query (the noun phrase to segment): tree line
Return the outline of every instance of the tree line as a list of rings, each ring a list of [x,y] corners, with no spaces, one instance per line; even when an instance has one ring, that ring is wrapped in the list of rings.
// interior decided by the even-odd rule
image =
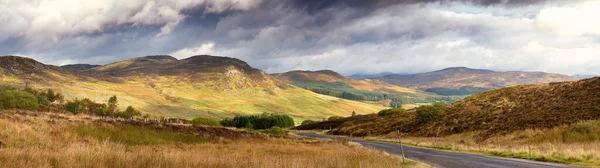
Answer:
[[[220,123],[221,125],[225,126],[241,128],[262,129],[268,129],[274,127],[286,128],[294,126],[294,120],[290,117],[286,115],[271,114],[267,113],[263,113],[262,115],[250,115],[242,116],[244,115],[235,116],[234,118],[221,120]]]

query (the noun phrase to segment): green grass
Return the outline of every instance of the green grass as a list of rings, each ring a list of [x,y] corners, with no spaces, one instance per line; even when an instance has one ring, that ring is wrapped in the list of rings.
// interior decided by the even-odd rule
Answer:
[[[124,125],[115,127],[83,125],[73,127],[74,132],[81,136],[93,137],[100,140],[109,140],[118,143],[129,145],[156,145],[176,143],[183,143],[187,144],[198,143],[203,143],[208,141],[192,135],[168,131],[154,130],[146,128],[142,128],[128,125]]]

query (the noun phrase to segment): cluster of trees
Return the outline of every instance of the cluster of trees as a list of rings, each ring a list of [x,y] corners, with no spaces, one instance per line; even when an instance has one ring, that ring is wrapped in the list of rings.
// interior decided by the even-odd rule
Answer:
[[[433,121],[444,115],[448,105],[442,102],[437,102],[431,105],[425,105],[421,106],[416,109],[416,121],[420,123],[427,123],[431,121]]]
[[[101,116],[106,116],[117,117],[128,118],[140,115],[140,112],[131,106],[129,106],[123,111],[119,110],[118,105],[118,100],[116,96],[109,97],[108,103],[104,104],[105,103],[97,103],[87,98],[81,100],[77,99],[69,101],[65,104],[65,110],[71,112],[75,114],[83,113]]]
[[[29,88],[22,90],[6,87],[0,87],[0,110],[7,109],[14,109],[37,110],[41,106],[47,106],[55,102],[64,102],[64,96],[59,93],[55,93],[52,89],[48,89],[46,92],[42,92],[34,90]]]
[[[403,113],[407,110],[400,108],[393,108],[389,109],[385,109],[378,112],[378,115],[381,116],[386,116],[396,114]]]
[[[275,126],[282,128],[286,128],[294,126],[294,120],[290,117],[286,115],[280,115],[274,114],[264,113],[261,115],[237,116],[231,119],[224,119],[219,123],[224,126],[228,126],[240,128],[263,129],[268,129]]]

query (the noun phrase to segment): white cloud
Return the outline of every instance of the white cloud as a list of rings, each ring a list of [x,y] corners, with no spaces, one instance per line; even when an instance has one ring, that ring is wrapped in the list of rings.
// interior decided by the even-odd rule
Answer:
[[[200,55],[219,55],[220,52],[216,51],[214,47],[215,45],[215,43],[211,42],[200,45],[199,47],[189,48],[185,48],[174,52],[169,54],[170,55],[175,57],[179,59],[182,59],[187,58],[191,56]]]
[[[115,26],[125,25],[140,26],[153,25],[162,26],[160,32],[157,36],[168,35],[186,17],[182,13],[183,10],[190,9],[204,4],[207,8],[207,12],[219,13],[227,10],[248,10],[257,6],[261,1],[239,0],[183,0],[179,1],[161,0],[128,0],[124,1],[120,0],[33,0],[29,1],[15,0],[5,0],[0,2],[0,23],[11,26],[6,27],[4,26],[0,27],[0,31],[3,35],[10,34],[13,36],[24,36],[31,41],[36,40],[43,41],[49,39],[56,39],[65,36],[103,32],[108,28]],[[7,39],[0,34],[0,40]]]
[[[573,6],[559,7],[553,7],[541,10],[541,11],[536,19],[536,23],[539,28],[546,31],[557,33],[563,35],[580,35],[589,34],[600,35],[600,1],[589,1],[584,3]]]

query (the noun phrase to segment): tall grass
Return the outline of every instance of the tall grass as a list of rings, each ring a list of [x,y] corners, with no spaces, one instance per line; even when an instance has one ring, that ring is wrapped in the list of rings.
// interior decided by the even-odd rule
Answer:
[[[194,136],[163,131],[158,131],[130,126],[103,126],[81,125],[86,117],[75,116],[49,117],[44,117],[44,112],[34,116],[14,116],[15,114],[4,113],[0,118],[0,139],[5,145],[0,151],[0,167],[117,167],[121,168],[152,167],[214,167],[218,168],[243,167],[282,167],[286,168],[321,167],[402,167],[415,165],[400,165],[401,161],[396,157],[388,156],[381,152],[360,147],[350,146],[335,142],[324,142],[316,140],[270,139],[257,139],[225,140],[217,143],[212,141],[204,143],[203,139],[199,139]]]
[[[125,144],[130,145],[156,145],[172,143],[183,143],[187,144],[196,143],[207,142],[207,140],[201,139],[194,135],[180,133],[162,130],[154,130],[127,125],[123,125],[114,127],[83,125],[81,125],[72,127],[74,132],[81,136],[88,136],[93,137],[101,141],[104,140],[108,140],[113,142]]]

